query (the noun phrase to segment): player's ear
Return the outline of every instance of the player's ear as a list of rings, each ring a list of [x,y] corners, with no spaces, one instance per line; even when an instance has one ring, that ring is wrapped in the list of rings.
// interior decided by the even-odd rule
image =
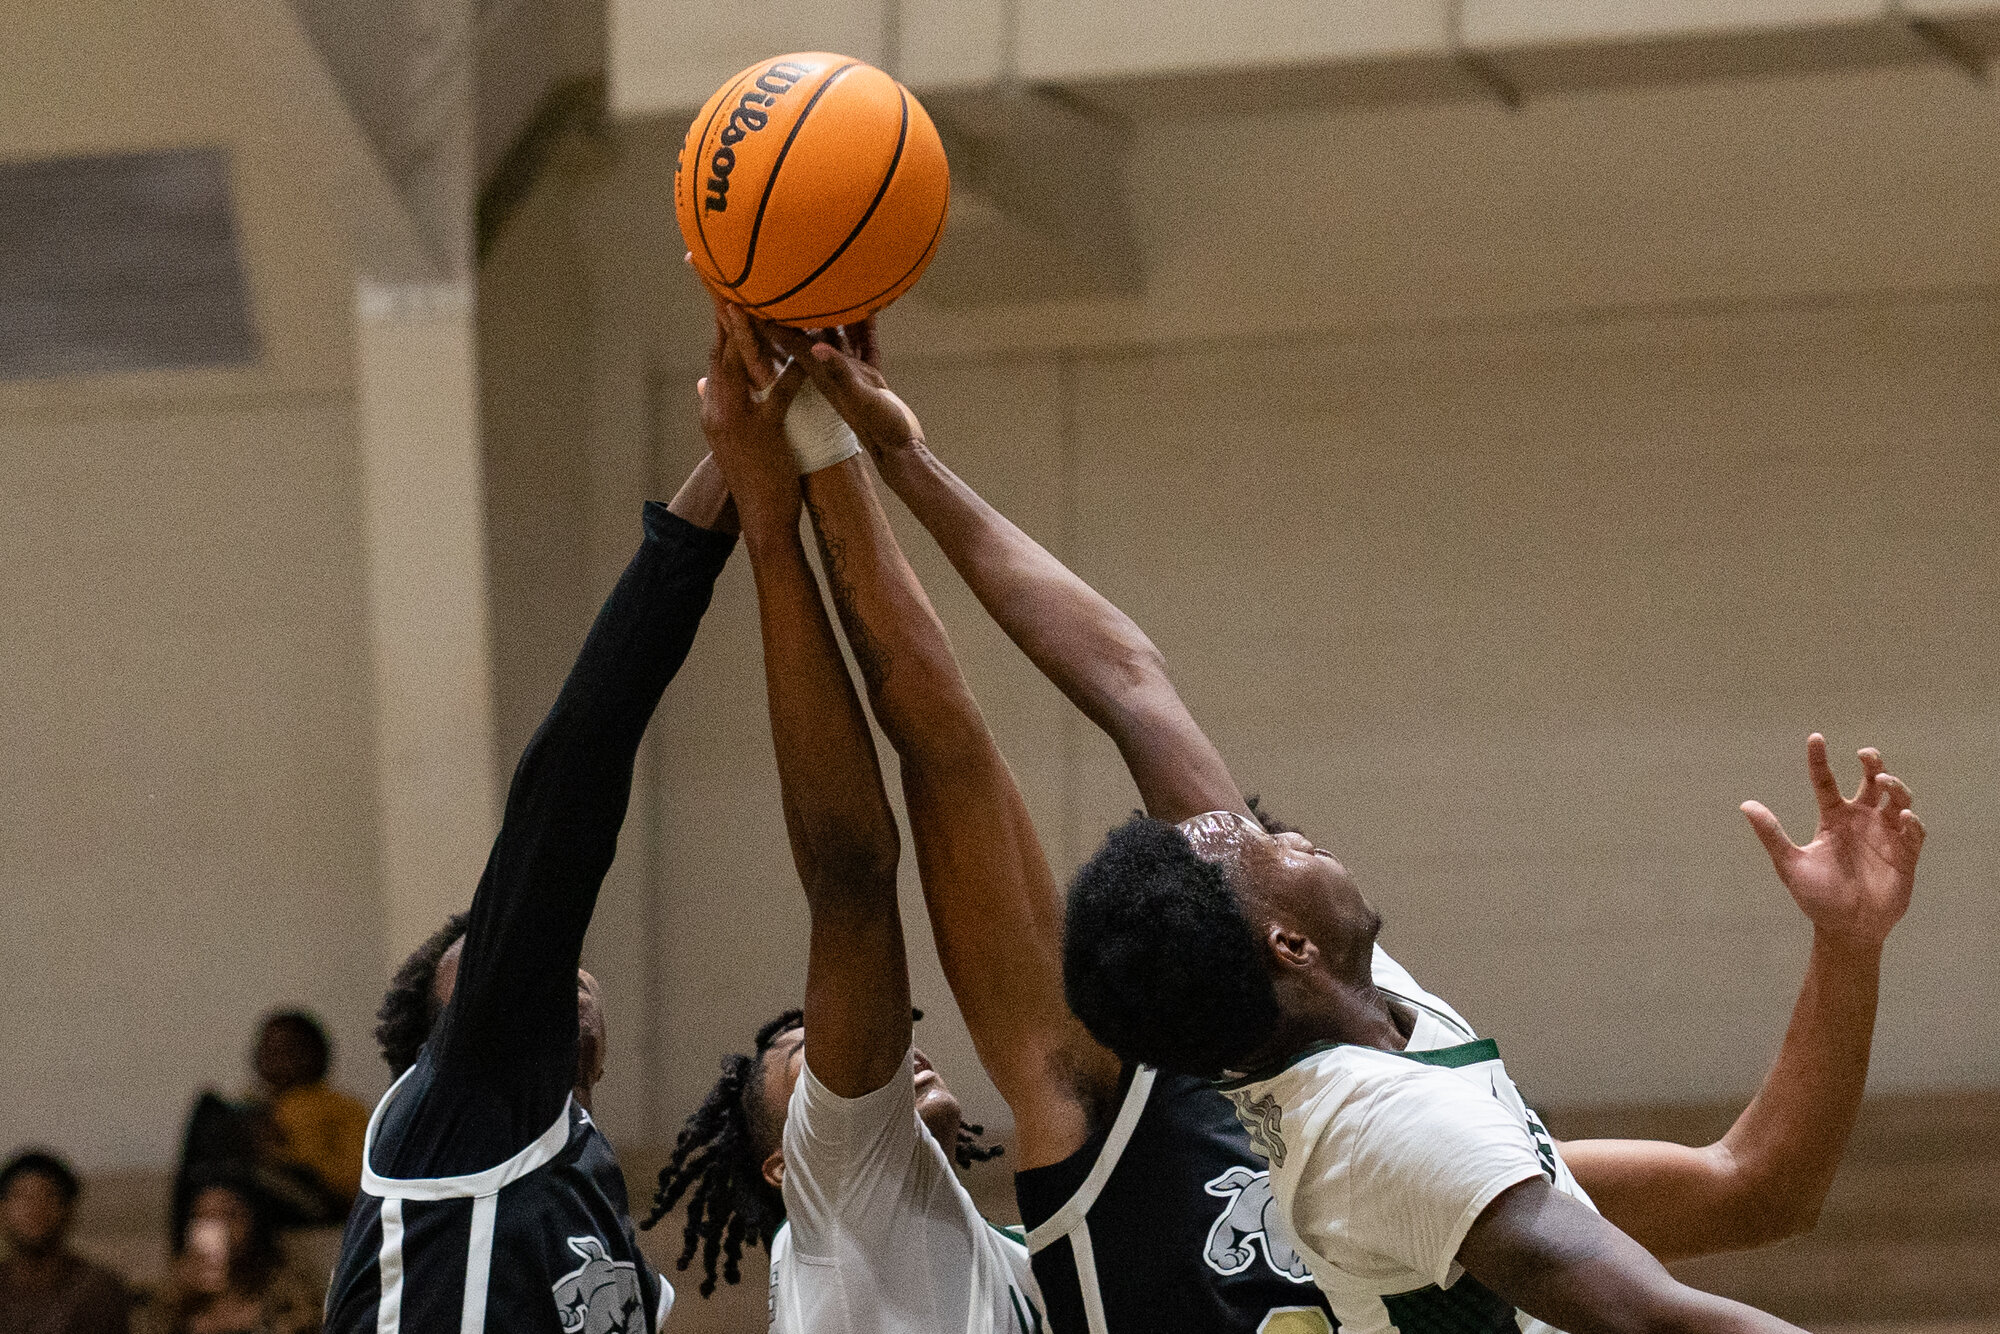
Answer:
[[[762,1175],[765,1181],[775,1189],[782,1190],[782,1183],[785,1167],[785,1162],[782,1147],[773,1150],[762,1165]]]
[[[578,1063],[576,1075],[577,1087],[587,1090],[592,1089],[602,1079],[605,1069],[605,1045],[601,1029],[584,1029],[579,1032]]]
[[[1280,967],[1290,969],[1311,967],[1318,959],[1318,948],[1308,936],[1281,922],[1271,922],[1266,925],[1264,940],[1268,952]]]

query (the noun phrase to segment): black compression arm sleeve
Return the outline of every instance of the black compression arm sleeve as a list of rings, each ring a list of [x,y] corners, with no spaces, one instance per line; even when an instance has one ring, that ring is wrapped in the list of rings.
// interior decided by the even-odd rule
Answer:
[[[573,1082],[577,1053],[577,967],[599,888],[612,862],[627,806],[637,748],[663,691],[686,657],[735,537],[696,527],[654,502],[644,507],[644,541],[603,606],[553,707],[524,752],[511,782],[503,821],[475,896],[454,996],[433,1040],[437,1085],[471,1085],[501,1097],[518,1120],[507,1139],[524,1144],[552,1121]]]

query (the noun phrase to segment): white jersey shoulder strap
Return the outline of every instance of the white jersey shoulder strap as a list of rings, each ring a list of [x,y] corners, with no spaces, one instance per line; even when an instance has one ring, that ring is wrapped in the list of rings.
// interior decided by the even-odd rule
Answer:
[[[1116,1166],[1134,1132],[1147,1103],[1156,1075],[1153,1067],[1141,1065],[1136,1069],[1132,1083],[1092,1168],[1077,1190],[1064,1205],[1046,1220],[1027,1233],[1027,1246],[1032,1255],[1081,1226]]]

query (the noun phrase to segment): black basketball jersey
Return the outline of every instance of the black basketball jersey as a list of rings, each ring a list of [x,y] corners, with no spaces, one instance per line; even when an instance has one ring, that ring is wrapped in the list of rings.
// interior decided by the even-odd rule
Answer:
[[[1121,1107],[1111,1126],[1061,1163],[1015,1173],[1015,1187],[1052,1334],[1329,1334],[1335,1323],[1305,1264],[1274,1222],[1267,1162],[1253,1150],[1230,1101],[1207,1080],[1170,1075],[1140,1065],[1125,1072]]]
[[[609,1144],[571,1093],[578,1067],[578,964],[597,896],[616,851],[639,743],[666,685],[684,660],[734,537],[696,527],[655,503],[643,510],[644,540],[601,610],[555,703],[517,765],[501,826],[470,909],[453,993],[413,1064],[382,1099],[369,1123],[361,1193],[350,1216],[327,1305],[328,1334],[558,1334],[653,1334],[672,1293],[641,1257],[630,1222],[624,1180]]]
[[[488,1329],[529,1334],[656,1334],[672,1305],[673,1291],[642,1256],[630,1221],[624,1179],[610,1146],[584,1109],[572,1101],[547,1132],[509,1160],[487,1171],[457,1177],[404,1179],[381,1177],[367,1166],[327,1299],[327,1334],[475,1334]],[[412,1077],[427,1073],[420,1065],[386,1095],[369,1128],[370,1150],[386,1107]]]

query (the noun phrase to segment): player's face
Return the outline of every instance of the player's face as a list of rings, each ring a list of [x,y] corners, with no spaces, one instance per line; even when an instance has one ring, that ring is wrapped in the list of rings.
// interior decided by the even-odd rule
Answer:
[[[1257,823],[1238,812],[1214,812],[1184,821],[1179,826],[1199,855],[1231,866],[1253,920],[1282,925],[1312,940],[1326,966],[1343,978],[1370,976],[1372,947],[1382,921],[1364,899],[1350,874],[1338,859],[1297,832],[1268,834]]]
[[[914,1078],[917,1114],[949,1156],[953,1151],[962,1121],[962,1110],[958,1101],[921,1049],[914,1049]]]
[[[1252,848],[1246,862],[1272,917],[1289,920],[1317,944],[1327,964],[1343,977],[1356,972],[1363,980],[1372,974],[1372,948],[1381,926],[1381,916],[1368,904],[1342,862],[1297,832],[1261,835],[1262,843]]]

